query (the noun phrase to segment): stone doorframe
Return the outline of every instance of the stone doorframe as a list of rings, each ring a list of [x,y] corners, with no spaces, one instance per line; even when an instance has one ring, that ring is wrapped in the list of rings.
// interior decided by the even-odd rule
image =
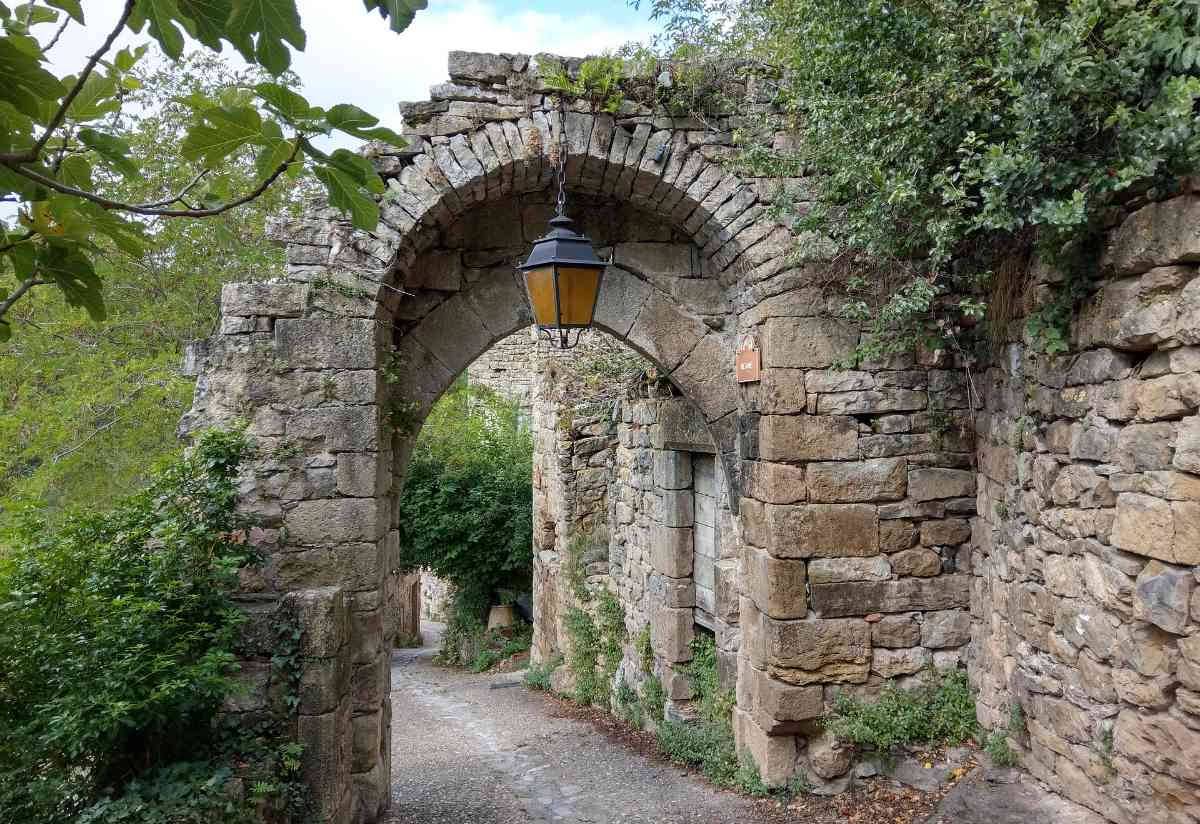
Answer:
[[[433,404],[467,365],[497,341],[530,323],[525,297],[511,267],[495,265],[470,272],[448,271],[436,242],[470,213],[549,186],[552,169],[541,147],[553,145],[566,128],[567,186],[572,192],[599,196],[655,217],[690,237],[701,276],[728,286],[724,273],[749,270],[770,260],[779,247],[763,240],[780,228],[766,221],[754,190],[689,143],[686,130],[643,122],[628,128],[606,115],[536,110],[525,116],[484,126],[378,162],[389,188],[381,203],[383,220],[376,233],[353,232],[337,211],[320,207],[275,231],[286,240],[289,268],[286,280],[225,286],[219,332],[192,351],[189,363],[198,378],[194,405],[181,424],[182,433],[245,421],[259,451],[242,474],[242,508],[259,519],[252,538],[268,559],[261,570],[246,577],[243,598],[251,620],[244,652],[248,661],[270,660],[269,633],[255,632],[286,608],[301,623],[305,663],[299,697],[298,735],[306,746],[304,771],[319,813],[334,824],[375,820],[388,803],[390,763],[389,654],[394,628],[385,626],[386,578],[396,570],[399,544],[396,500],[416,433]],[[620,255],[607,272],[595,324],[653,361],[701,412],[733,485],[738,475],[738,392],[732,376],[732,329],[681,294],[668,294]],[[238,703],[243,711],[266,706],[273,691],[266,668],[247,666],[252,696]]]

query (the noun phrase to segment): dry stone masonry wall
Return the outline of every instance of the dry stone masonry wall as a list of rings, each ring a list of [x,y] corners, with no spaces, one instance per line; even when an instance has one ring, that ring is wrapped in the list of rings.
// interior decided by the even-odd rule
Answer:
[[[371,154],[387,187],[376,232],[355,232],[337,211],[320,204],[273,230],[287,245],[288,275],[278,282],[226,286],[219,332],[189,357],[198,385],[183,431],[245,420],[260,449],[242,478],[242,507],[260,521],[253,538],[269,562],[245,583],[243,599],[252,616],[294,610],[304,627],[304,677],[298,721],[318,813],[335,824],[376,820],[389,799],[388,655],[398,547],[397,499],[416,430],[434,402],[473,361],[531,321],[513,263],[525,255],[553,208],[551,148],[563,143],[570,211],[612,264],[606,272],[595,325],[646,358],[690,408],[689,438],[656,441],[680,402],[639,396],[608,418],[571,424],[570,464],[538,463],[534,483],[545,519],[534,526],[538,553],[561,551],[562,525],[589,518],[609,525],[607,578],[625,601],[630,625],[648,621],[665,684],[701,620],[711,619],[736,686],[735,737],[772,784],[801,771],[826,792],[848,785],[851,759],[816,724],[839,689],[870,695],[888,678],[910,679],[924,667],[968,666],[981,694],[981,718],[992,726],[1019,703],[1029,724],[1023,762],[1062,791],[1116,821],[1195,822],[1199,757],[1196,562],[1200,537],[1196,346],[1200,341],[1194,267],[1200,260],[1200,209],[1196,195],[1136,209],[1115,231],[1103,265],[1110,278],[1075,325],[1075,354],[1050,363],[1014,344],[976,383],[985,406],[973,415],[961,364],[941,354],[835,369],[860,339],[861,329],[835,317],[842,298],[830,243],[777,223],[770,202],[780,189],[803,201],[805,180],[753,180],[728,163],[734,130],[755,127],[780,146],[790,140],[769,79],[730,71],[729,87],[700,118],[671,117],[632,93],[614,116],[570,100],[564,114],[545,84],[548,71],[580,62],[547,56],[451,54],[450,82],[404,110],[414,140],[403,150],[376,148]],[[717,503],[710,612],[705,562],[696,563],[696,462],[709,447],[729,508]],[[762,352],[761,382],[739,386],[733,378],[733,352],[747,342]],[[551,502],[572,478],[594,510]],[[559,446],[557,424],[535,423],[547,455]],[[539,633],[553,622],[556,597],[540,597]],[[560,586],[550,563],[540,566],[538,587]],[[604,443],[582,460],[591,437]]]
[[[1015,706],[1025,717],[1022,764],[1053,787],[1119,823],[1186,824],[1200,820],[1200,526],[1200,278],[1200,197],[1190,195],[1136,209],[1112,232],[1103,261],[1104,279],[1072,325],[1072,351],[1057,357],[1040,356],[1016,340],[983,377],[984,408],[977,417],[980,484],[974,550],[972,677],[979,689],[981,720],[1001,727]],[[1035,297],[1053,272],[1030,275]]]

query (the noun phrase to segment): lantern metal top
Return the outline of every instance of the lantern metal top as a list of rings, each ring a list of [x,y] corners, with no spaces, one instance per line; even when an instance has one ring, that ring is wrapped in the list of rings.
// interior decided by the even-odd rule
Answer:
[[[572,229],[573,221],[560,211],[550,222],[551,229],[547,234],[535,242],[527,260],[517,268],[521,271],[552,265],[603,269],[607,265],[596,257],[590,239]]]

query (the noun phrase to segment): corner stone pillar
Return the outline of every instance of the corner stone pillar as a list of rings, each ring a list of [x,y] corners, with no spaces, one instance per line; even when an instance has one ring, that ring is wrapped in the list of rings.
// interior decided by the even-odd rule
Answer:
[[[380,355],[387,341],[387,325],[377,321],[378,304],[370,293],[346,287],[281,280],[223,287],[219,333],[190,350],[186,365],[198,378],[193,406],[179,427],[184,436],[212,426],[245,427],[256,449],[240,475],[241,509],[256,521],[249,537],[265,558],[261,565],[244,571],[240,598],[253,612],[289,616],[299,624],[303,657],[297,723],[298,736],[305,746],[303,771],[319,818],[334,824],[374,821],[388,804],[390,644],[384,633],[385,577],[394,567],[399,542],[391,511],[391,440],[382,422]]]

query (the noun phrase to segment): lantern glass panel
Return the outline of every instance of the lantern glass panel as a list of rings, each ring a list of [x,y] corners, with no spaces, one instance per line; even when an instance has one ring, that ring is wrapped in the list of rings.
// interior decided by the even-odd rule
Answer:
[[[569,267],[560,266],[558,270],[558,282],[560,313],[559,325],[568,327],[585,326],[590,325],[597,296],[602,270],[597,268]]]
[[[554,267],[551,265],[525,271],[524,276],[536,324],[540,326],[557,326],[554,280],[555,276]]]

